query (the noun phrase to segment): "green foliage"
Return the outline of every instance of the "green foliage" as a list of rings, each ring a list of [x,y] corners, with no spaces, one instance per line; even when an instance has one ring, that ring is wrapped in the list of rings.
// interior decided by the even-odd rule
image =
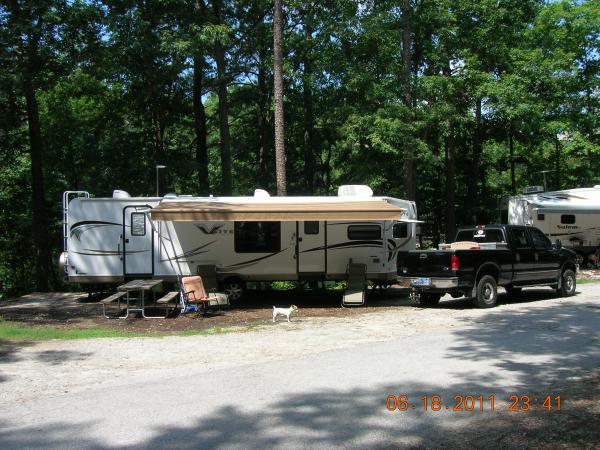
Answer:
[[[426,240],[436,244],[445,230],[447,211],[455,211],[457,225],[495,220],[500,199],[512,193],[511,164],[514,168],[515,189],[542,184],[541,170],[560,170],[548,175],[549,188],[570,188],[600,184],[600,56],[598,51],[600,12],[597,0],[544,2],[540,0],[437,0],[410,2],[410,75],[403,73],[403,3],[387,0],[372,2],[295,0],[285,3],[284,75],[287,166],[290,194],[307,194],[305,159],[313,161],[314,194],[333,194],[341,183],[369,184],[377,194],[406,197],[404,169],[408,150],[414,157],[418,207]],[[199,2],[188,0],[150,1],[102,0],[98,2],[48,0],[0,5],[0,69],[0,275],[10,293],[32,290],[36,251],[32,243],[31,157],[23,79],[24,68],[33,71],[43,144],[42,160],[49,225],[47,230],[54,260],[61,251],[60,200],[62,190],[84,189],[96,196],[110,195],[112,189],[124,189],[137,196],[154,193],[155,163],[168,165],[168,191],[190,194],[200,193],[193,96],[195,61],[201,73],[201,96],[206,116],[210,193],[220,195],[221,173],[215,46],[219,43],[226,51],[234,195],[248,195],[257,187],[275,191],[274,168],[272,82],[272,3],[265,1],[222,0],[220,23],[215,20],[212,1]],[[35,58],[24,51],[25,37],[37,31],[44,35]],[[15,15],[13,5],[27,9],[28,14]],[[446,191],[447,182],[455,183],[452,192]]]

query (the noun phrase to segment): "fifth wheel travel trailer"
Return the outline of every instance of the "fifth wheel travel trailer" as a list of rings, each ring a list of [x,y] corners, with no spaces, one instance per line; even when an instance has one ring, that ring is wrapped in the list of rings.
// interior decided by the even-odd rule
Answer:
[[[115,191],[112,198],[91,198],[87,192],[65,192],[63,196],[63,228],[64,252],[61,258],[65,274],[70,282],[85,284],[117,283],[129,278],[158,278],[175,281],[182,276],[200,273],[202,267],[213,266],[221,286],[235,300],[243,295],[247,281],[312,281],[345,280],[348,263],[366,264],[366,279],[385,284],[394,284],[397,276],[396,260],[398,253],[414,249],[416,244],[417,209],[414,202],[388,197],[375,197],[367,186],[341,186],[336,197],[271,197],[264,191],[258,189],[253,197],[200,197],[168,195],[164,197],[131,197],[123,191]]]
[[[580,261],[598,264],[598,254],[600,250],[600,184],[590,188],[581,188],[564,190],[552,192],[543,192],[511,197],[508,201],[508,220],[509,224],[528,225],[537,227],[553,240],[559,238],[564,246],[573,250],[580,256]]]

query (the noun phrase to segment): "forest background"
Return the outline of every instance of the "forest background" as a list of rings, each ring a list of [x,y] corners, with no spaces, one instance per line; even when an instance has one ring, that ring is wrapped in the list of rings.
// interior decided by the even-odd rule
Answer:
[[[548,190],[600,184],[600,127],[598,110],[600,95],[600,0],[568,1],[512,0],[285,0],[283,6],[283,59],[287,195],[334,195],[340,184],[368,184],[378,194],[416,200],[424,234],[434,245],[452,235],[457,225],[497,221],[500,200],[526,186],[547,183]],[[273,105],[273,3],[260,0],[0,0],[0,279],[9,294],[64,287],[55,265],[62,248],[61,199],[64,190],[87,190],[95,196],[110,196],[115,188],[139,196],[155,195],[156,164],[168,166],[160,172],[161,191],[200,195],[251,195],[256,187],[276,192]]]

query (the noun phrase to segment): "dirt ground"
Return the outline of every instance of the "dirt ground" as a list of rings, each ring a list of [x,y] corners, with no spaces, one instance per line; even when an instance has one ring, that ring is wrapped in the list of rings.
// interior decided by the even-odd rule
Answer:
[[[86,293],[34,293],[0,303],[0,316],[6,320],[17,321],[32,325],[48,325],[58,328],[66,329],[98,327],[130,331],[154,331],[171,332],[208,329],[214,327],[224,327],[257,325],[271,320],[271,311],[273,306],[286,307],[293,304],[299,307],[297,317],[347,317],[410,305],[410,301],[404,292],[391,288],[384,292],[372,291],[368,292],[368,307],[341,308],[341,293],[328,291],[261,291],[249,292],[247,298],[240,302],[232,304],[230,309],[202,315],[194,313],[182,315],[175,312],[165,319],[143,320],[140,315],[123,320],[103,318],[100,301],[107,294],[90,296]],[[106,306],[110,315],[117,311],[117,304]],[[164,310],[156,310],[156,314],[160,315]],[[146,314],[153,314],[152,309]]]
[[[246,299],[237,303],[233,303],[230,309],[205,315],[191,314],[180,315],[175,311],[166,319],[143,320],[140,315],[123,320],[109,319],[103,318],[100,301],[108,295],[90,295],[80,292],[58,293],[32,293],[18,298],[0,302],[0,316],[5,320],[15,321],[33,325],[46,325],[63,329],[104,328],[136,332],[172,332],[209,329],[215,327],[242,327],[262,324],[271,321],[272,306],[285,307],[293,304],[299,307],[297,317],[349,317],[378,312],[382,313],[395,311],[399,308],[419,308],[411,302],[405,291],[393,286],[386,290],[368,290],[366,307],[341,308],[342,293],[338,292],[318,290],[262,291],[249,291]],[[588,279],[600,279],[600,270],[580,270],[577,278]],[[470,300],[460,299],[452,301],[457,309],[471,308]],[[117,305],[107,305],[107,310],[111,315],[117,311]],[[157,310],[155,314],[160,315],[165,310]]]

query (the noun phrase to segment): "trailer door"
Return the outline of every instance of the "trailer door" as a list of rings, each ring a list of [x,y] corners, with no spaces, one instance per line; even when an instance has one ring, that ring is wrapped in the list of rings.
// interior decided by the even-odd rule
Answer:
[[[148,205],[128,205],[123,210],[123,231],[122,235],[123,261],[123,270],[125,276],[137,276],[146,277],[153,275],[153,247],[152,243],[153,235],[153,230],[149,222],[148,211],[152,208]]]
[[[304,221],[302,222],[297,222],[297,256],[298,274],[299,278],[310,278],[310,277],[324,274],[326,270],[326,223],[323,221]]]

